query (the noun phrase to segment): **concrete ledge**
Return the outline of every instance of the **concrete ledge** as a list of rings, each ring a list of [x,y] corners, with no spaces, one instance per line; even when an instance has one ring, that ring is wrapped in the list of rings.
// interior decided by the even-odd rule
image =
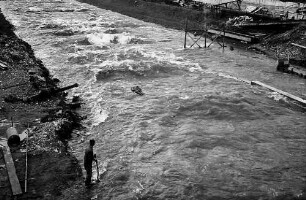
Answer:
[[[299,97],[295,96],[291,94],[275,88],[271,86],[270,86],[258,81],[251,81],[251,85],[258,85],[269,89],[285,96],[289,98],[299,102],[300,103],[304,106],[306,106],[306,100],[303,99]]]

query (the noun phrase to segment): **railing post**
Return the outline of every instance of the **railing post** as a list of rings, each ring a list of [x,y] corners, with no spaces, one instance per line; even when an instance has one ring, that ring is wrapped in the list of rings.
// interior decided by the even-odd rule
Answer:
[[[224,45],[225,41],[224,43],[225,35],[225,28],[223,28],[223,43],[222,48],[223,46],[223,50],[224,52],[225,44]]]

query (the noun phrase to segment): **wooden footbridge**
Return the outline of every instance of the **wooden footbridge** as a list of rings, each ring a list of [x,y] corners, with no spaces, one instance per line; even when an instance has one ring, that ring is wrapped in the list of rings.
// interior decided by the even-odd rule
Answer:
[[[188,27],[188,20],[186,19],[185,27],[184,48],[192,48],[196,46],[200,48],[208,48],[214,43],[216,43],[220,45],[223,49],[226,47],[224,42],[225,38],[229,38],[238,40],[249,43],[253,43],[257,41],[258,37],[248,34],[244,34],[230,31],[223,29],[216,29],[209,27],[205,24],[202,29],[193,29]],[[187,38],[191,39],[191,44],[188,44]],[[204,39],[204,44],[200,44],[200,41],[203,41]]]

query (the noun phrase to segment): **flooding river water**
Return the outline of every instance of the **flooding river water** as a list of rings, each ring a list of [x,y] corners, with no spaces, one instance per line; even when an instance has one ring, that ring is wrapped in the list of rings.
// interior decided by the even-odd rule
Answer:
[[[6,16],[16,27],[16,33],[33,47],[37,57],[41,59],[54,76],[62,80],[62,86],[79,82],[80,86],[71,92],[70,96],[79,95],[85,103],[80,113],[89,116],[84,122],[87,131],[75,133],[70,145],[72,150],[81,163],[88,139],[92,138],[96,139],[95,151],[100,162],[100,170],[105,172],[101,182],[88,193],[74,186],[63,193],[64,197],[75,196],[77,200],[94,197],[101,199],[276,199],[305,197],[306,179],[306,112],[294,106],[284,97],[260,87],[248,85],[240,79],[257,80],[306,99],[306,80],[290,75],[275,71],[276,62],[264,56],[239,50],[220,49],[216,43],[210,49],[195,49],[183,50],[183,32],[166,28],[71,0],[40,0],[11,0],[0,4]],[[130,91],[130,87],[139,85],[146,95],[140,96]]]

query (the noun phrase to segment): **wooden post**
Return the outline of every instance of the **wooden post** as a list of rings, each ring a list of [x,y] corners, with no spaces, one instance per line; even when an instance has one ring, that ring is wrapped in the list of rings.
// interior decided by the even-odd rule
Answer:
[[[223,27],[223,43],[222,48],[223,46],[223,52],[225,47],[224,41],[225,35],[225,29]]]
[[[288,67],[290,64],[290,55],[289,54],[287,55]]]
[[[29,128],[29,123],[28,126],[27,133],[26,148],[26,159],[25,174],[25,190],[24,188],[26,194],[27,191],[27,184],[28,174],[27,176],[28,172],[28,142]]]
[[[185,31],[184,44],[184,50],[186,47],[187,33],[188,29],[187,31],[188,25],[188,20],[186,17],[185,27]]]
[[[203,47],[207,48],[207,43],[206,45],[207,41],[207,23],[206,10],[203,11],[205,12],[204,15],[205,20],[204,18],[205,24],[204,30],[205,38],[204,37],[205,40],[205,46]]]
[[[238,9],[241,11],[241,3],[242,1],[241,0],[237,0]]]
[[[207,27],[205,27],[205,34],[204,32],[205,36],[205,48],[207,48]]]

